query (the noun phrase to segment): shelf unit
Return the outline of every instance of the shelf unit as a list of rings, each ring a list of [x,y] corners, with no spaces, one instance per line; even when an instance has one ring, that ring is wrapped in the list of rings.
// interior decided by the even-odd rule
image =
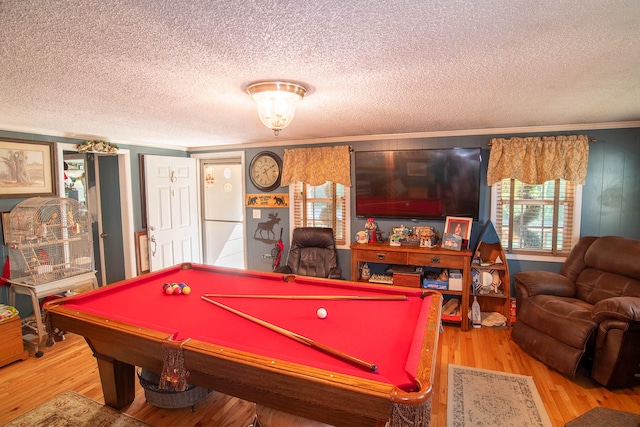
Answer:
[[[351,281],[364,281],[360,276],[361,267],[365,263],[371,264],[408,265],[419,267],[433,267],[445,269],[456,269],[462,271],[462,291],[441,290],[442,294],[460,298],[460,317],[445,317],[443,321],[459,322],[463,331],[467,331],[469,327],[468,315],[470,303],[469,299],[471,279],[471,262],[472,250],[466,250],[456,251],[444,249],[440,247],[428,248],[416,246],[392,246],[386,243],[378,243],[354,244],[350,246],[351,252]]]
[[[506,256],[492,222],[488,221],[484,226],[475,249],[471,266],[472,272],[472,286],[477,286],[476,291],[477,299],[483,312],[497,312],[506,317],[506,325],[510,326],[511,297],[510,292],[510,276]]]

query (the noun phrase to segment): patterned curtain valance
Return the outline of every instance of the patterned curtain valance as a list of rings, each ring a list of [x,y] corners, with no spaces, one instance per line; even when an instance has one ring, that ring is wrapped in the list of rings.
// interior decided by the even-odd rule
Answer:
[[[283,168],[281,183],[282,186],[287,186],[295,182],[300,181],[313,186],[321,185],[328,181],[341,184],[348,187],[351,187],[350,156],[350,147],[346,146],[291,149],[284,151]]]
[[[574,135],[570,136],[513,138],[509,139],[497,138],[492,138],[487,177],[487,184],[491,185],[505,178],[513,178],[528,184],[541,184],[547,181],[557,179],[564,179],[579,184],[585,184],[588,162],[588,137],[584,135]]]

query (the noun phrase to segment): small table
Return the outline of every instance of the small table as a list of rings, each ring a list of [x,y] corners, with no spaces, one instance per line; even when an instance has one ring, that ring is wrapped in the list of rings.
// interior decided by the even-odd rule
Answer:
[[[84,336],[96,356],[106,404],[120,409],[135,398],[135,365],[160,373],[166,368],[165,355],[178,353],[189,375],[188,382],[293,414],[331,424],[357,426],[381,426],[400,410],[411,415],[425,410],[429,413],[440,323],[441,295],[430,290],[363,284],[354,282],[231,269],[193,264],[183,264],[105,287],[85,294],[48,302],[44,308],[55,327]],[[373,372],[296,341],[203,300],[201,296],[212,293],[233,295],[348,296],[350,300],[264,299],[229,297],[208,297],[226,305],[376,365],[377,371]],[[193,291],[188,295],[165,295],[162,290],[164,283],[187,283]],[[402,300],[364,300],[360,297],[389,297],[398,297]],[[315,313],[320,306],[328,310],[328,316],[321,320]]]
[[[98,284],[94,271],[83,273],[73,276],[40,284],[32,284],[14,280],[6,280],[10,283],[9,292],[9,305],[15,306],[16,294],[21,294],[30,296],[32,303],[37,330],[35,336],[25,338],[25,343],[33,347],[38,355],[38,347],[44,344],[47,334],[42,319],[39,299],[49,296],[61,294],[74,289],[84,284],[90,284],[92,289],[98,289]]]

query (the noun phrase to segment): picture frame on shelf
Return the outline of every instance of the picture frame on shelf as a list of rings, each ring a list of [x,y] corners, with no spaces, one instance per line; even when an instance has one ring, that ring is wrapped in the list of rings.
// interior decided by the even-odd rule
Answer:
[[[0,165],[0,198],[24,198],[40,196],[57,196],[57,184],[55,163],[56,153],[54,143],[41,141],[32,141],[1,138],[0,143],[0,156],[3,160]]]
[[[452,250],[460,251],[462,247],[462,243],[463,239],[462,239],[461,235],[456,234],[452,233],[444,233],[442,241],[442,248]]]
[[[456,234],[462,237],[463,240],[469,240],[471,235],[471,230],[472,226],[473,218],[447,216],[445,224],[444,234]]]

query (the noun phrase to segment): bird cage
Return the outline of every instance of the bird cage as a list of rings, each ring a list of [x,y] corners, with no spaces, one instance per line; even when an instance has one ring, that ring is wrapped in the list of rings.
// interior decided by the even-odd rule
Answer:
[[[62,198],[34,197],[23,201],[14,207],[9,215],[6,232],[9,257],[11,281],[33,285],[37,285],[67,278],[89,272],[94,272],[92,233],[89,213],[86,206],[72,199]]]

